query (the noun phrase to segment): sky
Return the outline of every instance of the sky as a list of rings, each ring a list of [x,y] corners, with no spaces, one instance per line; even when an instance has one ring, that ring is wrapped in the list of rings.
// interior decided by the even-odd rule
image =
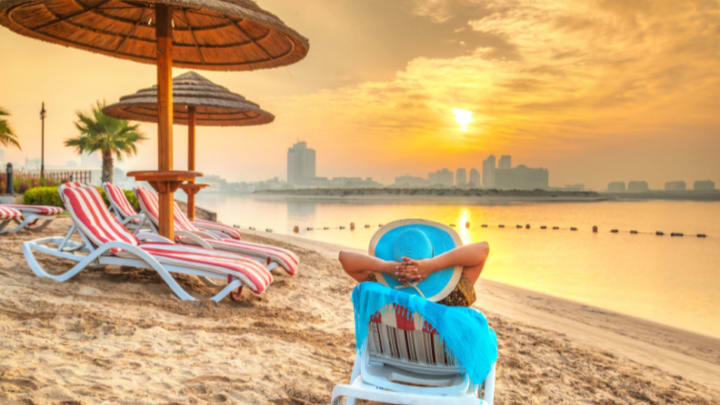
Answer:
[[[720,184],[720,2],[711,0],[395,0],[261,0],[257,3],[309,39],[311,48],[306,58],[291,66],[247,72],[197,72],[256,103],[276,116],[274,123],[253,127],[198,127],[197,168],[207,174],[218,174],[232,181],[256,181],[276,176],[285,179],[287,148],[300,139],[316,150],[318,176],[369,176],[387,184],[400,175],[424,176],[440,168],[480,168],[487,155],[512,154],[514,164],[549,168],[551,187],[584,182],[587,188],[605,189],[609,181],[647,180],[652,188],[662,188],[665,181],[710,179]],[[119,97],[155,84],[155,67],[26,38],[0,26],[0,105],[11,113],[9,121],[20,139],[22,150],[4,149],[5,160],[20,162],[40,155],[40,103],[46,103],[46,165],[62,165],[79,157],[62,144],[65,139],[78,135],[73,123],[77,111],[88,111],[97,100],[117,101]],[[125,170],[156,168],[157,141],[155,124],[141,124],[140,129],[150,138],[140,145],[140,154],[118,163]],[[174,126],[174,157],[176,169],[186,169],[187,129],[183,126]],[[458,123],[454,109],[472,112],[472,123]],[[173,69],[174,77],[188,70]]]

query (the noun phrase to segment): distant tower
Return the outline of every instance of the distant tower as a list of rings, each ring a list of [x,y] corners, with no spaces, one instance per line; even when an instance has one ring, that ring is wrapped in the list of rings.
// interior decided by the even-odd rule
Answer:
[[[495,188],[495,177],[496,161],[494,155],[490,155],[488,158],[483,161],[483,167],[482,178],[483,186],[486,188]]]
[[[308,148],[306,142],[302,141],[297,143],[288,149],[287,158],[287,180],[290,185],[303,185],[308,183],[316,177],[316,150]]]
[[[467,178],[466,169],[462,168],[460,168],[456,170],[455,181],[455,185],[459,187],[463,187],[466,186],[467,182]]]
[[[473,168],[470,170],[469,179],[469,186],[473,187],[477,187],[481,185],[481,183],[480,174],[477,169]]]
[[[502,155],[498,163],[498,168],[501,169],[509,169],[512,167],[511,164],[511,156],[509,155]]]

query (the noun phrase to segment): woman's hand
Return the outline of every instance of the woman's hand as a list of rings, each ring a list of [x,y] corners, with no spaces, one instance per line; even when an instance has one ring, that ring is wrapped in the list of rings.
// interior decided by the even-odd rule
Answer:
[[[407,257],[402,257],[403,261],[400,265],[397,271],[398,277],[399,280],[407,282],[418,282],[423,280],[436,270],[432,264],[430,259],[415,260]]]

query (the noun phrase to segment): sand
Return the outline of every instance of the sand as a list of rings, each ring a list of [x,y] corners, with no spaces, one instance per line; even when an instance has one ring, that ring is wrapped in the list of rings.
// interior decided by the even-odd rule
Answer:
[[[269,241],[295,250],[303,261],[295,278],[279,273],[269,290],[260,297],[245,291],[241,302],[180,302],[152,271],[111,267],[86,269],[65,284],[35,277],[27,266],[20,250],[21,241],[45,235],[61,234],[70,226],[67,218],[58,220],[41,234],[24,233],[0,236],[0,403],[56,403],[77,404],[114,403],[142,404],[169,403],[307,404],[328,403],[333,385],[348,381],[354,357],[353,321],[350,294],[354,283],[342,273],[335,259],[339,247],[284,235],[248,233],[247,239]],[[496,404],[556,403],[716,403],[720,402],[720,341],[715,339],[485,280],[478,285],[479,299],[475,306],[485,313],[499,337],[500,351],[496,388]],[[182,283],[196,295],[211,296],[211,289],[189,278]],[[40,263],[59,272],[69,264],[45,257]]]

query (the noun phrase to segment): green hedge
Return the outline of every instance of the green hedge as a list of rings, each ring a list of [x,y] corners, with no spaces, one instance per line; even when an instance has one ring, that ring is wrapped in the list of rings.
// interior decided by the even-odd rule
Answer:
[[[63,205],[58,192],[58,187],[36,187],[28,190],[24,193],[23,200],[23,204],[34,205],[47,205],[63,207]],[[140,209],[135,196],[132,190],[123,190],[131,205],[139,212]],[[102,187],[97,187],[105,202],[109,208],[110,204]]]

